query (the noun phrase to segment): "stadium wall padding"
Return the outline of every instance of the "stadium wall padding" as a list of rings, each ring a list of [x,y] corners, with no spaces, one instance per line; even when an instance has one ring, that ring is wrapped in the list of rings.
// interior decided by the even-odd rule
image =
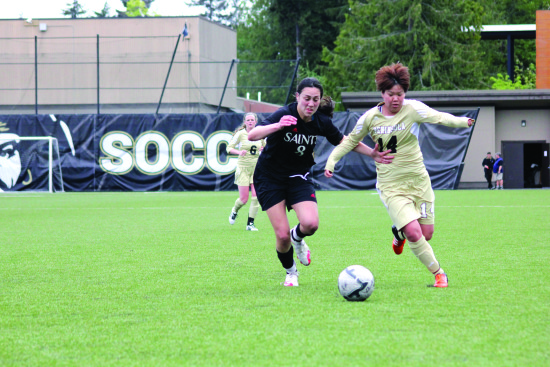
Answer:
[[[94,115],[0,115],[0,134],[16,134],[20,136],[51,136],[58,139],[64,187],[66,191],[215,191],[238,189],[233,183],[237,157],[226,154],[225,148],[234,130],[241,125],[243,113],[220,114],[204,114],[132,115],[128,114]],[[419,140],[425,163],[435,189],[452,189],[456,187],[460,178],[460,169],[469,141],[470,129],[459,129],[421,123]],[[312,169],[312,178],[319,190],[363,190],[375,188],[376,180],[375,164],[371,158],[350,151],[338,164],[335,177],[331,179],[324,178],[324,166],[333,146],[321,137],[318,141],[315,153],[315,164]],[[21,141],[15,143],[21,157],[21,175],[11,190],[16,191],[47,189],[48,161],[44,148]],[[361,114],[354,112],[337,112],[333,119],[336,126],[346,135],[352,130]],[[452,112],[458,116],[477,117],[478,110]],[[363,142],[373,148],[374,144],[367,136]],[[265,118],[267,114],[260,114],[259,119]]]

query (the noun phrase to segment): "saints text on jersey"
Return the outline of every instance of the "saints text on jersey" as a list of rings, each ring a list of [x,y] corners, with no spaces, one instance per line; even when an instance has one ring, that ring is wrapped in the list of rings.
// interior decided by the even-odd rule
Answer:
[[[314,145],[316,144],[317,136],[311,135],[310,136],[302,134],[293,134],[292,132],[288,132],[285,136],[284,141],[287,142],[294,142],[297,144],[303,144]]]

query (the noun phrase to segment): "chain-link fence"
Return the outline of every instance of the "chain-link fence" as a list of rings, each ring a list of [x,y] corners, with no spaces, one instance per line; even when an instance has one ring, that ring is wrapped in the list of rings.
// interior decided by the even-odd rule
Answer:
[[[299,60],[271,60],[267,61],[229,60],[218,60],[190,49],[188,41],[184,39],[180,42],[180,36],[123,37],[64,37],[0,38],[0,109],[6,112],[33,108],[35,113],[48,113],[56,106],[64,106],[77,112],[85,109],[99,113],[111,106],[140,106],[152,112],[166,113],[165,106],[202,104],[229,109],[236,108],[236,96],[276,104],[284,104],[295,80]]]

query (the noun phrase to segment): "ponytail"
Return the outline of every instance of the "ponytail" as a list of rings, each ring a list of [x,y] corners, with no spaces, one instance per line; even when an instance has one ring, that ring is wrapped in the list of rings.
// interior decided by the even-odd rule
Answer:
[[[239,131],[245,128],[245,124],[243,122],[242,124],[238,126],[235,130],[233,134],[234,135]]]
[[[318,111],[330,117],[331,118],[333,117],[333,113],[335,108],[335,104],[333,100],[332,100],[330,96],[325,96],[321,98],[321,101],[318,108]]]

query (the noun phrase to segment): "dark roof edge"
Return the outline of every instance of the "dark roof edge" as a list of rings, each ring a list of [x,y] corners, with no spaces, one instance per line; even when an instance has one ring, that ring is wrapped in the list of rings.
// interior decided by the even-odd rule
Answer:
[[[500,109],[535,108],[545,108],[550,109],[550,89],[531,89],[527,90],[467,90],[445,91],[410,91],[406,94],[406,98],[419,100],[431,106],[494,106]],[[366,109],[372,107],[382,100],[380,92],[343,92],[341,95],[343,105],[347,109]]]

